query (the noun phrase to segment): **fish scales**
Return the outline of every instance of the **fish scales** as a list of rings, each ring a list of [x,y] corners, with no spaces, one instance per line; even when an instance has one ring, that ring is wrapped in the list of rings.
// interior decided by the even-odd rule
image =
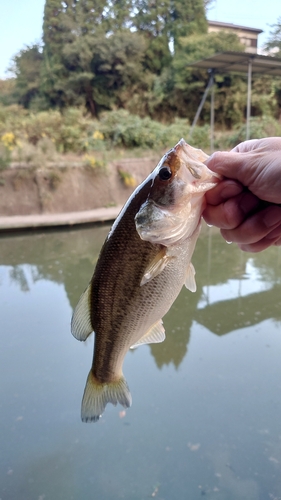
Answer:
[[[95,336],[95,341],[93,371],[95,376],[102,382],[111,382],[116,376],[119,359],[119,354],[123,352],[125,348],[129,349],[135,339],[131,339],[130,331],[126,337],[123,330],[127,329],[128,313],[139,293],[139,285],[144,271],[152,257],[157,254],[160,245],[155,246],[148,242],[140,240],[139,236],[136,231],[134,218],[139,208],[139,197],[146,196],[146,186],[144,186],[141,193],[133,199],[124,216],[105,242],[106,251],[101,251],[91,283],[91,320]],[[139,320],[141,320],[140,312],[138,312]]]
[[[218,181],[202,162],[208,157],[203,152],[190,147],[182,140],[165,155],[151,174],[136,190],[125,205],[115,222],[101,250],[94,274],[88,288],[81,297],[72,317],[72,334],[80,340],[85,340],[94,329],[95,335],[93,362],[87,381],[82,402],[81,416],[83,421],[97,421],[109,401],[115,405],[119,402],[125,407],[131,406],[131,395],[122,371],[123,360],[130,347],[146,343],[161,342],[166,338],[162,320],[176,298],[184,283],[193,292],[196,287],[194,277],[195,272],[191,263],[191,259],[199,233],[201,216],[204,205],[204,193],[213,187]]]

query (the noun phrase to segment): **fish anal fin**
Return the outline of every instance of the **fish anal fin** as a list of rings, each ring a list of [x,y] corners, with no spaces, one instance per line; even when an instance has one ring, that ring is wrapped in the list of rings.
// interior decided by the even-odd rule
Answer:
[[[93,328],[91,323],[90,310],[90,290],[91,284],[85,291],[81,296],[77,305],[74,311],[71,322],[71,332],[73,336],[77,339],[81,341],[85,341],[92,332]]]
[[[145,270],[143,277],[140,284],[141,286],[149,282],[150,281],[162,272],[166,266],[173,257],[168,255],[167,254],[167,250],[164,246],[156,255],[149,265],[147,267]]]
[[[101,383],[96,380],[92,370],[91,370],[88,376],[82,401],[81,412],[81,418],[83,422],[97,422],[104,411],[107,404],[111,403],[116,406],[119,403],[126,408],[130,407],[132,402],[131,394],[126,381],[122,375],[118,381],[107,383]]]
[[[138,340],[135,344],[131,346],[131,349],[143,344],[158,343],[163,342],[165,339],[165,330],[161,319],[151,327],[142,338]]]
[[[195,269],[192,263],[190,261],[188,268],[187,268],[185,284],[186,288],[190,290],[191,292],[195,292],[197,287],[196,288],[195,273]]]

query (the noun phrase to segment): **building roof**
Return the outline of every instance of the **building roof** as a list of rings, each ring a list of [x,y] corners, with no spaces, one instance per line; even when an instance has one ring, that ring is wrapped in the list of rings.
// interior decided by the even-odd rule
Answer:
[[[221,22],[217,21],[208,20],[208,24],[211,26],[214,26],[227,29],[233,29],[240,30],[251,31],[257,34],[259,34],[263,32],[263,30],[250,27],[240,26],[242,25],[237,25],[230,23]]]
[[[222,52],[205,59],[202,59],[193,63],[188,64],[188,66],[209,70],[215,70],[220,73],[237,72],[242,72],[244,73],[248,71],[249,62],[251,62],[251,69],[252,73],[258,73],[273,76],[281,76],[281,58],[266,56],[244,52]]]

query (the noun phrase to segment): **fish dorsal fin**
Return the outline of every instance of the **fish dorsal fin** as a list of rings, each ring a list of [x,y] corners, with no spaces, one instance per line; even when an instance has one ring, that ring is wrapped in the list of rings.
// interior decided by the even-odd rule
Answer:
[[[192,263],[190,262],[187,269],[186,276],[185,284],[186,288],[190,290],[191,292],[195,292],[196,290],[195,271],[195,269]]]
[[[91,283],[85,291],[81,296],[77,305],[74,311],[71,322],[71,332],[73,336],[77,339],[81,341],[85,341],[90,334],[92,333],[93,329],[91,322],[90,311],[90,291]]]
[[[166,247],[163,247],[156,255],[152,261],[145,270],[143,277],[140,284],[141,286],[149,282],[150,281],[163,271],[166,266],[171,259],[172,257],[167,255],[166,251],[167,251]]]
[[[163,342],[165,339],[165,330],[161,319],[151,327],[142,338],[138,340],[131,348],[132,349],[138,346],[143,344],[158,343]]]

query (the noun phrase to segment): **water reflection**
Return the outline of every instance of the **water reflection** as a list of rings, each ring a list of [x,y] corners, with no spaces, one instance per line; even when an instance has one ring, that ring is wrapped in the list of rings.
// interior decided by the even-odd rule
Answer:
[[[205,496],[213,500],[256,500],[281,497],[281,444],[280,421],[281,410],[280,319],[280,249],[273,248],[256,255],[243,254],[235,245],[227,246],[214,230],[206,230],[198,242],[194,258],[198,290],[193,294],[184,289],[164,320],[167,336],[164,343],[139,348],[126,357],[124,371],[133,395],[133,406],[123,415],[119,416],[120,407],[108,406],[101,421],[93,426],[81,424],[79,413],[81,398],[92,355],[92,340],[84,346],[71,337],[69,324],[72,310],[92,274],[99,251],[109,226],[60,232],[33,233],[0,238],[0,429],[0,498],[4,500],[33,499],[82,500],[140,500],[153,497],[172,500]]]
[[[281,302],[280,255],[280,248],[272,248],[263,253],[251,255],[242,252],[234,245],[228,247],[214,228],[205,228],[198,242],[193,260],[196,271],[197,292],[193,294],[184,288],[172,308],[166,316],[164,321],[167,337],[161,347],[157,344],[149,346],[158,368],[171,363],[178,368],[187,353],[192,323],[197,322],[212,332],[220,336],[244,327],[257,324],[271,317],[278,323],[281,319],[280,306]],[[100,227],[15,236],[1,238],[1,264],[9,267],[10,281],[17,283],[21,291],[28,292],[30,288],[29,281],[34,283],[40,280],[53,281],[64,286],[70,305],[74,308],[82,291],[86,288],[95,266],[101,246],[109,230],[109,226],[105,225]]]

